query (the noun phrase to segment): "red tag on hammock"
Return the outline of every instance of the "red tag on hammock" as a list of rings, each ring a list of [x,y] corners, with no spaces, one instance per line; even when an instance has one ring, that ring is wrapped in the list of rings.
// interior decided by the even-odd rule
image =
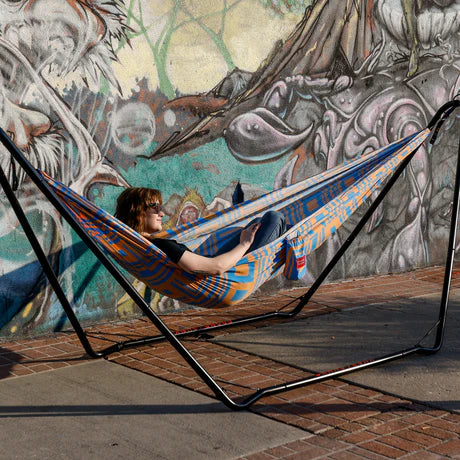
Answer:
[[[304,268],[306,264],[306,255],[304,255],[296,259],[296,267],[298,270]]]
[[[306,242],[309,240],[303,235],[285,240],[286,246],[286,258],[284,272],[285,277],[290,280],[298,280],[305,276],[308,263]]]

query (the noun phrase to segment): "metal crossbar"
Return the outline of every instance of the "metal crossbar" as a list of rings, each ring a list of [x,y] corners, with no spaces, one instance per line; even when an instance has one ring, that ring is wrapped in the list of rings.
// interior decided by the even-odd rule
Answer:
[[[273,318],[289,319],[295,316],[305,307],[313,295],[354,240],[416,153],[417,148],[403,161],[387,182],[349,236],[306,293],[297,299],[297,305],[289,311],[283,311],[283,307],[275,311],[266,313],[179,331],[172,331],[147,303],[96,242],[92,240],[33,167],[4,131],[0,128],[0,141],[39,189],[131,298],[159,331],[160,335],[116,343],[97,351],[92,346],[60,285],[59,281],[30,225],[26,216],[3,170],[0,165],[0,183],[43,269],[83,347],[88,355],[95,358],[103,357],[122,349],[167,340],[222,402],[229,408],[235,410],[245,409],[261,398],[322,381],[403,357],[417,352],[434,353],[440,349],[443,341],[455,250],[455,241],[458,218],[460,187],[460,144],[458,155],[450,231],[441,301],[434,345],[430,348],[418,345],[379,357],[355,363],[282,384],[259,389],[252,394],[238,401],[233,400],[196,359],[179,339],[192,335]],[[452,112],[460,106],[460,101],[454,100],[442,106],[433,118],[428,127],[433,131],[432,144],[442,124]]]

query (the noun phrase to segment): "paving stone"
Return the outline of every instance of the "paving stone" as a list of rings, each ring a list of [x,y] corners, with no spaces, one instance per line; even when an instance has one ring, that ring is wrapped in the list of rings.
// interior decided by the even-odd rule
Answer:
[[[407,452],[387,445],[380,442],[374,441],[370,441],[359,445],[363,449],[368,450],[377,454],[383,455],[390,458],[399,458],[405,455]]]
[[[417,431],[413,428],[404,430],[395,433],[395,435],[404,439],[415,442],[427,448],[438,444],[441,442],[438,438],[434,437],[422,432]]]
[[[430,451],[442,455],[452,457],[456,457],[460,456],[460,440],[458,439],[452,439],[436,446],[431,448]]]

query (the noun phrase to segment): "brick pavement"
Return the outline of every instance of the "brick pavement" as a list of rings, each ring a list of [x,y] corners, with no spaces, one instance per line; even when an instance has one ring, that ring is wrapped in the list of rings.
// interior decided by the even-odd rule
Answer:
[[[330,380],[262,399],[249,409],[261,415],[305,430],[307,438],[245,457],[246,460],[327,458],[339,460],[395,458],[415,459],[460,458],[460,415],[394,396],[336,379]],[[386,302],[416,295],[440,293],[444,270],[441,266],[403,274],[382,276],[332,283],[322,286],[307,307],[293,320],[377,302]],[[231,397],[252,393],[254,387],[272,385],[308,376],[305,371],[288,365],[196,338],[186,338],[186,345],[204,367],[216,378],[221,380],[225,389]],[[50,336],[20,341],[0,342],[0,379],[13,378],[82,363],[88,361],[75,334],[69,331]],[[128,349],[110,356],[110,361],[211,396],[211,392],[167,342]],[[161,316],[174,331],[272,310],[301,295],[304,289],[291,289],[267,296],[257,294],[242,305],[228,310],[199,311],[195,310],[181,314]],[[156,331],[145,318],[115,322],[88,328],[88,334],[94,347],[107,346],[108,341],[154,335]],[[238,331],[273,324],[273,321],[237,327]],[[460,287],[460,267],[455,268],[452,287]],[[235,329],[216,331],[212,335],[232,333]]]

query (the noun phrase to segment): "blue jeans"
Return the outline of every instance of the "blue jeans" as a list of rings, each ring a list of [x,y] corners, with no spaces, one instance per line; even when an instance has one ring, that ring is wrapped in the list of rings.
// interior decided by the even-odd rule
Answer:
[[[254,240],[247,252],[248,253],[268,244],[281,236],[286,231],[286,225],[284,215],[277,211],[267,211],[261,218],[257,218],[251,221],[246,227],[246,228],[255,223],[260,223],[260,226],[255,235]],[[222,254],[227,252],[234,248],[240,241],[240,232],[238,232],[213,256]]]

